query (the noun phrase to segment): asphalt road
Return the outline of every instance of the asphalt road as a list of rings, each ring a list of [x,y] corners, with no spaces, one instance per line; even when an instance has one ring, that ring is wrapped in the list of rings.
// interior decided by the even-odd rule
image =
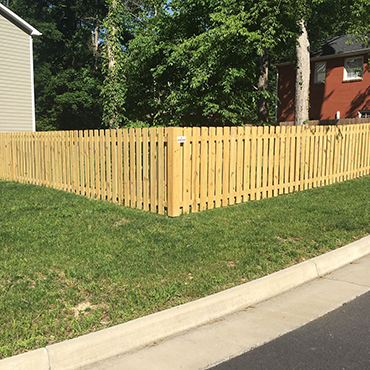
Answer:
[[[211,368],[213,370],[333,370],[370,370],[370,293],[367,293],[344,305],[338,309],[294,331],[280,337],[264,345],[235,358]]]

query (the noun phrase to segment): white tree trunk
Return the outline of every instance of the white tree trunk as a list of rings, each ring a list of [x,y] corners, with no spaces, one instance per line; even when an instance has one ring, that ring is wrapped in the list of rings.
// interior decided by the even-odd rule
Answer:
[[[268,81],[269,83],[268,76],[268,57],[264,50],[262,57],[260,55],[260,75],[258,83],[258,91],[263,92],[261,93],[266,93],[268,89]],[[261,95],[258,102],[258,120],[261,122],[269,122],[269,109],[268,102],[265,96]]]
[[[297,65],[295,88],[295,101],[294,124],[297,125],[303,125],[309,118],[309,95],[310,73],[310,47],[307,30],[303,20],[300,25],[302,32],[298,39],[298,43],[296,47]]]
[[[108,71],[112,71],[115,65],[115,56],[112,44],[112,42],[116,42],[115,37],[115,36],[117,32],[117,27],[116,25],[113,21],[112,23],[107,31],[108,35],[107,49],[108,51]],[[116,0],[113,0],[109,12],[108,16],[110,16],[110,13],[115,11],[117,6],[117,4]]]

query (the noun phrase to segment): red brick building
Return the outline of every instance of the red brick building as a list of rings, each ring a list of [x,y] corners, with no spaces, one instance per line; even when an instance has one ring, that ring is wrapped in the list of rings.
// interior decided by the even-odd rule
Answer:
[[[359,42],[347,43],[351,36],[342,36],[329,39],[320,50],[311,54],[310,101],[309,120],[318,120],[345,118],[370,117],[370,73],[367,69],[370,47],[365,47]],[[279,63],[278,68],[278,89],[277,122],[294,121],[295,71],[294,65],[287,63]]]

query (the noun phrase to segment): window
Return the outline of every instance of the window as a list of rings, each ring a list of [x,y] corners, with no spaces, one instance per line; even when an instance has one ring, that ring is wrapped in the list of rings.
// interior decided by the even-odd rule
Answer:
[[[362,79],[363,73],[363,57],[356,57],[354,58],[349,58],[345,59],[344,74],[344,80],[357,80]]]
[[[326,73],[326,63],[324,60],[323,62],[319,62],[315,63],[315,75],[314,82],[317,83],[325,83]]]
[[[359,111],[359,118],[370,118],[370,111],[368,110],[362,110],[364,111]]]

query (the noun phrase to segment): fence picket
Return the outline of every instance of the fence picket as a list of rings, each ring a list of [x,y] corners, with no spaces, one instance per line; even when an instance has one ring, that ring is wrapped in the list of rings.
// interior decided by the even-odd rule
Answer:
[[[267,197],[269,198],[273,196],[274,187],[274,183],[273,181],[274,177],[275,165],[275,153],[277,145],[276,141],[277,141],[276,137],[275,128],[273,127],[269,127],[269,130],[270,136],[268,140],[269,141],[268,152],[268,159],[267,180],[268,185],[267,190]]]
[[[137,128],[136,131],[136,161],[135,165],[136,169],[136,184],[137,188],[136,193],[136,203],[137,201],[136,207],[141,209],[142,207],[142,154],[142,150],[141,133],[141,129]]]
[[[199,153],[199,146],[200,128],[196,126],[193,130],[192,156],[192,207],[191,212],[198,212],[199,196],[199,179],[200,175],[199,170],[199,164],[200,160]]]
[[[200,211],[205,210],[207,206],[207,195],[208,181],[207,177],[208,173],[207,174],[208,144],[209,144],[208,137],[208,127],[201,127],[200,150],[200,177],[206,185],[205,187],[201,181],[200,186]]]
[[[129,145],[128,130],[124,130],[123,133],[123,157],[124,155],[123,162],[123,177],[124,199],[124,205],[128,207],[130,206],[130,177],[129,156]]]
[[[149,209],[149,172],[148,161],[149,157],[148,142],[148,128],[143,128],[142,131],[142,138],[143,152],[142,167],[143,175],[142,179],[143,183],[143,209],[146,211],[150,210]]]
[[[265,126],[264,128],[263,126],[263,136],[262,141],[263,139],[262,164],[262,168],[261,189],[261,195],[262,199],[267,197],[268,185],[268,173],[269,151],[269,146],[271,142],[271,138],[269,136],[269,127]]]
[[[226,206],[230,204],[229,202],[230,198],[229,193],[230,195],[230,162],[229,164],[230,156],[230,127],[224,127],[224,132],[223,139],[224,143],[223,158],[223,172],[222,177],[223,175],[222,197],[222,206]]]
[[[236,127],[231,127],[230,140],[230,149],[229,170],[229,205],[231,205],[235,204],[236,186],[235,187],[236,177],[236,147],[237,143],[236,136]]]
[[[165,149],[164,145],[166,132],[164,128],[158,128],[158,155],[157,159],[158,163],[158,213],[163,215],[165,206],[164,202],[165,202],[165,173],[166,169],[165,168]]]
[[[244,133],[245,140],[244,141],[244,160],[243,183],[243,201],[245,202],[249,200],[251,195],[251,189],[250,185],[251,179],[250,173],[251,169],[251,146],[252,134],[251,136],[252,128],[250,127],[246,127]]]
[[[210,127],[209,130],[209,144],[208,149],[209,147],[208,174],[208,199],[207,201],[208,209],[210,209],[214,208],[214,200],[215,196],[214,192],[215,186],[215,157],[216,153],[215,132],[215,127]]]
[[[254,201],[257,197],[257,188],[256,177],[257,155],[257,130],[253,128],[251,136],[251,154],[250,175],[250,192],[251,194],[250,199]]]
[[[100,199],[101,197],[101,193],[100,172],[100,160],[99,139],[99,132],[98,130],[94,130],[94,140],[93,138],[94,144],[94,174],[95,186],[94,198],[96,199]]]
[[[222,198],[222,130],[221,126],[216,128],[215,139],[216,160],[215,165],[215,202],[214,204],[215,208],[219,208],[221,206]]]
[[[150,211],[154,213],[157,212],[157,195],[156,191],[157,187],[156,185],[157,173],[157,138],[156,140],[157,134],[156,129],[157,128],[153,127],[149,129],[150,145],[150,164],[149,162],[150,169]],[[126,153],[129,153],[128,149]]]
[[[118,160],[117,135],[117,131],[119,130],[111,130],[111,143],[112,171],[112,202],[117,204],[119,203],[118,198],[119,198],[118,193]]]

